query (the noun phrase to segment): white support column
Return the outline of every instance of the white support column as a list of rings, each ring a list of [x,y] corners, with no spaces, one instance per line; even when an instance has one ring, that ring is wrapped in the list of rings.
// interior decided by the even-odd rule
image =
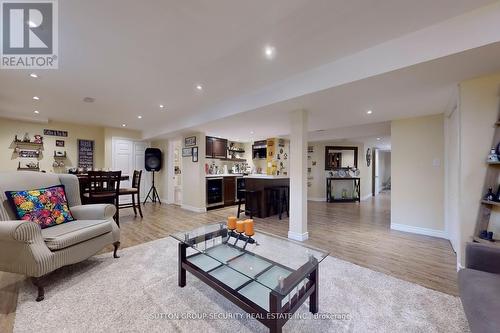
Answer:
[[[308,132],[308,115],[306,110],[299,110],[291,112],[290,117],[291,124],[290,145],[290,213],[288,238],[300,241],[308,240],[307,221],[307,154]]]

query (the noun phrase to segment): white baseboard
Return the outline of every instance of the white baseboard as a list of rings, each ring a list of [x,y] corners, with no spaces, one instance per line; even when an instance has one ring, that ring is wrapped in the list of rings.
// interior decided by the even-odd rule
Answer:
[[[201,213],[206,212],[206,208],[204,207],[197,207],[183,204],[182,203],[181,208],[187,210],[194,212]]]
[[[308,239],[308,232],[303,233],[299,233],[291,231],[289,231],[288,234],[288,238],[299,241],[304,241]]]
[[[432,229],[413,226],[405,225],[401,224],[391,223],[391,229],[406,232],[424,235],[436,237],[441,238],[448,239],[448,238],[444,230],[438,230]]]
[[[365,195],[365,196],[360,198],[361,201],[364,201],[369,199],[373,197],[373,195],[371,194],[367,194],[369,195]]]
[[[322,197],[310,197],[306,200],[310,201],[321,202],[326,202],[326,197],[320,198]]]

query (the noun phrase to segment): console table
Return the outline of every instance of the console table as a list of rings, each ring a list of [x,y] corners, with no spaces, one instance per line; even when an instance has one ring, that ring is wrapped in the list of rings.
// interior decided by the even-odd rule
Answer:
[[[326,177],[326,198],[327,202],[360,202],[360,177]],[[332,198],[332,187],[335,181],[353,181],[353,197],[342,199],[344,198]]]

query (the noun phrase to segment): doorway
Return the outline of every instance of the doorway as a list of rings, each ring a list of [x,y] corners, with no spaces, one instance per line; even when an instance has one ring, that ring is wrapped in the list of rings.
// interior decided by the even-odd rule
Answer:
[[[168,198],[167,203],[178,205],[182,205],[183,198],[182,183],[182,141],[179,139],[169,140],[168,158],[167,163],[168,171],[167,169],[168,178],[168,182],[167,186],[168,192]]]
[[[143,170],[140,189],[141,200],[143,200],[146,194],[146,190],[151,186],[151,174],[145,170],[145,151],[149,146],[149,142],[138,141],[130,139],[112,137],[112,154],[111,158],[112,166],[111,165],[112,170],[122,171],[122,175],[128,175],[129,179],[121,182],[120,185],[121,188],[131,187],[132,178],[134,170]],[[131,200],[131,196],[120,196],[120,203],[129,203]]]
[[[373,150],[372,177],[372,196],[376,196],[382,192],[387,192],[391,190],[391,150],[375,149]]]

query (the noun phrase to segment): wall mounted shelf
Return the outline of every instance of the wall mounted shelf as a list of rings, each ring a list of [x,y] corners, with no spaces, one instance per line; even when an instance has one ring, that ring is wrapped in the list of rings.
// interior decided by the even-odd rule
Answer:
[[[43,148],[43,143],[27,142],[18,141],[14,141],[13,144],[14,147],[17,147],[21,149],[39,149]]]

